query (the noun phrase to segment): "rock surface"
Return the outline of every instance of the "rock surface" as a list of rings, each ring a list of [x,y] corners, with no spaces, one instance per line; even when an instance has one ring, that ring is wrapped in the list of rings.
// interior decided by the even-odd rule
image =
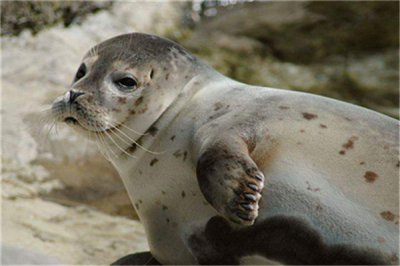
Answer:
[[[31,252],[44,254],[63,264],[109,264],[126,254],[136,251],[144,251],[148,249],[142,226],[139,222],[122,217],[108,215],[84,206],[66,207],[37,198],[19,198],[13,200],[3,199],[2,208],[3,226],[2,242],[12,246],[22,248]],[[3,249],[3,259],[2,264],[34,264],[39,257],[35,256],[33,262],[31,256],[9,256],[10,249]]]
[[[217,16],[205,17],[195,27],[194,31],[181,41],[189,48],[216,68],[231,77],[247,83],[271,87],[284,88],[315,93],[355,103],[387,114],[399,118],[399,68],[398,62],[399,2],[317,2],[313,1],[283,2],[276,1],[260,2],[256,1],[233,6],[216,8]]]
[[[1,35],[17,35],[25,29],[29,29],[34,33],[57,23],[61,23],[67,26],[73,23],[80,23],[87,15],[103,9],[107,9],[111,7],[112,3],[111,1],[95,1],[91,2],[75,1],[39,1],[35,2],[29,1],[22,1],[16,4],[14,1],[4,1],[1,5]]]

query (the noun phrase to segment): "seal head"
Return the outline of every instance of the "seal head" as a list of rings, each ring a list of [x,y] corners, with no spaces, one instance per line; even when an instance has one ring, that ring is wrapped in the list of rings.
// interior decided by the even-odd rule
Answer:
[[[94,47],[85,55],[68,92],[63,96],[57,98],[52,107],[52,112],[56,120],[66,122],[83,133],[102,133],[122,127],[127,124],[134,123],[137,131],[145,131],[170,104],[177,96],[183,87],[175,84],[185,84],[195,73],[196,59],[188,53],[180,46],[172,41],[148,34],[133,33],[114,37]]]

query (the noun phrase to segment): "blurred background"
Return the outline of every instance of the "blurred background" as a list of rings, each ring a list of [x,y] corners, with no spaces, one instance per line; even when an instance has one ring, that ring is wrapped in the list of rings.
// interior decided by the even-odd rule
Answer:
[[[118,34],[136,31],[157,34],[174,40],[227,76],[250,84],[304,91],[328,96],[369,108],[398,119],[399,115],[399,1],[316,2],[312,1],[291,2],[221,0],[217,1],[164,1],[160,2],[98,1],[1,1],[1,54],[2,176],[2,246],[29,249],[36,252],[53,256],[58,261],[69,264],[107,264],[128,253],[148,249],[143,230],[131,205],[120,180],[112,166],[104,160],[93,143],[85,140],[65,126],[59,126],[57,131],[37,130],[40,114],[55,98],[66,91],[85,52],[95,44]]]

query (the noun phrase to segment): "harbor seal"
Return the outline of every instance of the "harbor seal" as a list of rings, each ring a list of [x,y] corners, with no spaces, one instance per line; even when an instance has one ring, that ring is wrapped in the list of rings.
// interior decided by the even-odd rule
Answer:
[[[85,55],[72,84],[67,93],[54,101],[51,112],[56,120],[65,122],[98,143],[100,149],[118,171],[147,234],[151,255],[144,253],[128,255],[115,264],[144,263],[143,259],[162,264],[240,264],[272,261],[287,264],[398,264],[398,211],[398,121],[384,115],[347,103],[306,93],[247,85],[225,77],[172,41],[152,35],[133,33],[115,37],[98,44]]]

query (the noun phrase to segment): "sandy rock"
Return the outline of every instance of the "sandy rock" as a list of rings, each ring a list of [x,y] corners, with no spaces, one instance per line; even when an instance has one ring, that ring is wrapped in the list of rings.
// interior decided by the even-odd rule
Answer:
[[[1,260],[2,265],[28,265],[26,264],[33,265],[54,265],[67,264],[64,262],[62,262],[57,258],[53,256],[49,256],[36,252],[34,252],[28,249],[25,249],[8,245],[2,245],[1,250],[2,253]]]
[[[2,242],[12,246],[23,248],[35,252],[49,255],[66,264],[105,264],[113,262],[118,258],[131,252],[148,250],[146,239],[142,227],[139,222],[121,217],[110,216],[84,206],[66,207],[37,198],[31,199],[3,200],[2,212],[3,217],[2,230],[3,228]],[[7,261],[11,264],[16,264],[20,261]]]

